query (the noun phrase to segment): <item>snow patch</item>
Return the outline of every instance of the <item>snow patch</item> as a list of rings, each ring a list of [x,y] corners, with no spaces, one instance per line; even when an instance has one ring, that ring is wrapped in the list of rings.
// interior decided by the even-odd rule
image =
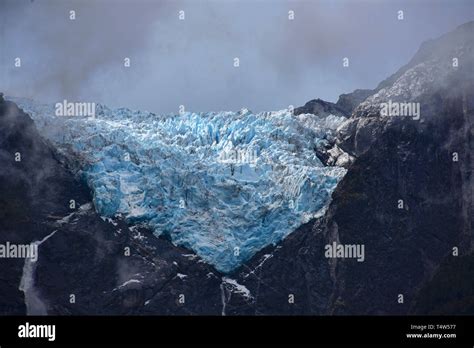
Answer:
[[[253,299],[253,298],[249,290],[245,286],[240,284],[235,280],[230,278],[224,277],[223,276],[222,280],[224,284],[226,284],[230,285],[231,289],[232,292],[240,294],[246,298],[247,299]]]

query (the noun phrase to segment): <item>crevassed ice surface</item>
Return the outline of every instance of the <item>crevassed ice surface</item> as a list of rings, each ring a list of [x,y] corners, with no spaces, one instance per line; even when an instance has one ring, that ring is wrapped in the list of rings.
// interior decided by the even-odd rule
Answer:
[[[144,223],[158,235],[167,234],[174,243],[191,249],[221,272],[230,272],[267,245],[277,243],[328,205],[332,191],[345,173],[345,169],[338,167],[324,167],[316,155],[314,149],[325,144],[345,118],[333,116],[293,115],[286,110],[254,114],[247,110],[235,112],[186,113],[179,115],[160,116],[146,112],[132,111],[124,108],[113,110],[101,105],[96,107],[96,118],[78,117],[56,117],[54,106],[41,105],[25,100],[15,100],[35,121],[39,130],[59,147],[80,157],[83,164],[82,173],[93,192],[94,205],[101,215],[111,217],[122,215],[131,223]]]

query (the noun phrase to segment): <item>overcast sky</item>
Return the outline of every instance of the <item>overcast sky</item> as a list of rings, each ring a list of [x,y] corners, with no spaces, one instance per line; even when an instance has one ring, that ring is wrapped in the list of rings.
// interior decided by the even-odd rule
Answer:
[[[260,0],[81,0],[0,0],[0,37],[1,91],[11,96],[27,97],[46,102],[71,101],[101,102],[113,107],[127,107],[162,113],[177,112],[180,104],[190,111],[235,110],[246,107],[254,111],[283,109],[291,105],[298,106],[315,97],[335,102],[338,96],[358,88],[372,88],[410,60],[423,41],[437,37],[474,18],[474,1],[470,0]],[[343,68],[343,57],[349,57],[349,67]],[[124,67],[125,57],[131,58],[131,67]],[[21,68],[14,67],[16,57],[21,58]],[[70,20],[70,10],[76,10],[76,20]],[[179,20],[179,10],[185,11],[185,20]],[[404,20],[398,20],[398,10],[403,10]],[[294,11],[294,21],[287,18],[290,10]],[[236,56],[240,61],[240,67],[233,67]]]

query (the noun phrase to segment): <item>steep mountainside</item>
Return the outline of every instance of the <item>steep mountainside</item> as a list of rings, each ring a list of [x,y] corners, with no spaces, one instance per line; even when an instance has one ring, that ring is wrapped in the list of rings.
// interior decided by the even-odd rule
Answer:
[[[331,115],[342,116],[346,116],[350,115],[350,112],[346,112],[347,107],[344,109],[336,104],[319,99],[315,99],[306,103],[304,106],[295,108],[294,113],[295,115],[306,114],[312,114],[317,115],[321,117]]]
[[[474,85],[473,60],[474,21],[423,46],[410,64],[382,84],[378,91],[356,108],[351,119],[342,127],[339,142],[341,147],[357,157],[336,189],[328,211],[324,218],[309,223],[288,237],[277,250],[270,250],[235,274],[236,279],[259,296],[247,311],[262,313],[349,314],[392,314],[441,312],[454,314],[460,303],[472,304],[473,270],[463,265],[472,257],[473,245],[473,158]],[[420,103],[420,117],[380,117],[381,103],[390,101]],[[334,242],[345,245],[359,244],[365,246],[365,259],[362,263],[350,258],[325,258],[325,246]],[[444,283],[446,274],[451,274],[457,282],[450,287],[445,285],[439,292],[435,287]],[[249,273],[246,269],[260,265],[257,272]],[[295,304],[288,304],[289,294],[294,294]],[[435,309],[444,299],[451,304]],[[424,296],[434,299],[434,304],[427,303]],[[458,57],[459,65],[453,66],[453,57]],[[275,303],[281,306],[276,310]]]
[[[369,96],[373,94],[375,90],[363,89],[357,89],[350,93],[340,95],[336,104],[340,109],[344,110],[347,115],[350,116],[355,108],[363,101]]]
[[[3,97],[0,93],[0,158],[1,162],[0,179],[0,216],[1,226],[0,243],[28,244],[33,241],[40,240],[53,231],[47,225],[49,216],[63,216],[69,213],[69,199],[75,199],[78,205],[86,202],[87,190],[77,184],[55,158],[54,153],[45,141],[38,135],[33,121],[24,113],[19,110],[14,103],[4,101]],[[24,259],[7,258],[0,260],[2,267],[0,283],[0,312],[11,314],[21,314],[26,310],[19,287],[24,263]]]

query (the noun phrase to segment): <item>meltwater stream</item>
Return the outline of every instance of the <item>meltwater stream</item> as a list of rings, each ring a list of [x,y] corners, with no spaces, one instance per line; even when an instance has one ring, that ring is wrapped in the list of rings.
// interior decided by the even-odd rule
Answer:
[[[264,247],[278,242],[327,206],[332,192],[346,171],[341,167],[325,167],[316,156],[315,148],[322,146],[334,135],[336,129],[346,118],[336,116],[294,115],[287,110],[254,114],[246,109],[236,112],[186,113],[164,116],[122,108],[113,110],[97,104],[95,117],[56,117],[54,105],[43,105],[27,100],[15,99],[16,103],[31,115],[41,133],[55,144],[61,152],[80,161],[80,173],[93,192],[95,208],[105,217],[124,216],[130,224],[145,224],[157,234],[169,236],[173,243],[192,249],[203,259],[224,273],[232,271]]]

